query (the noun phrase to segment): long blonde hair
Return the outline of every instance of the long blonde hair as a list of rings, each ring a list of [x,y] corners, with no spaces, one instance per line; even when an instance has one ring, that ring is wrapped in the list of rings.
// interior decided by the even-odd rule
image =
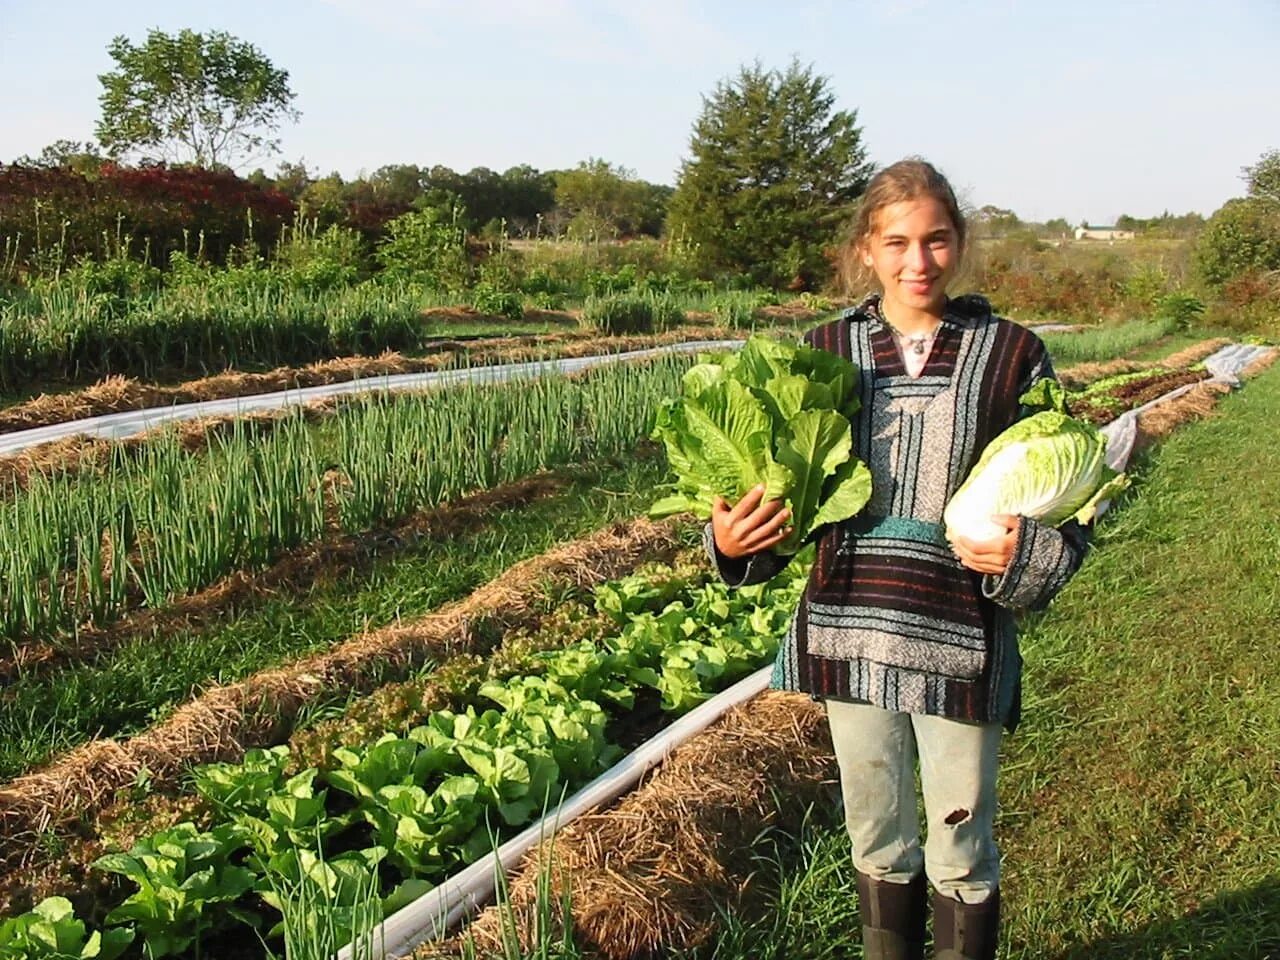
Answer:
[[[844,295],[857,295],[875,287],[875,275],[863,262],[862,252],[867,242],[879,227],[878,216],[883,209],[895,203],[931,198],[939,202],[947,212],[956,231],[963,261],[968,250],[967,237],[967,222],[949,182],[932,164],[919,157],[908,157],[881,170],[873,176],[861,199],[851,227],[850,236],[840,251],[837,262],[837,279]]]

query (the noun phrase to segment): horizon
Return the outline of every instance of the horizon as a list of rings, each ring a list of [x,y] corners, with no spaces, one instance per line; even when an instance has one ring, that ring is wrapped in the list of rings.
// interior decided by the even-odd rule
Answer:
[[[1191,2],[1109,4],[1092,0],[1056,11],[1011,0],[957,6],[928,0],[843,4],[811,0],[787,8],[662,0],[640,8],[616,2],[584,4],[579,0],[519,0],[484,7],[451,0],[279,0],[266,15],[247,0],[231,0],[215,13],[191,3],[152,5],[125,0],[108,10],[75,0],[56,9],[4,1],[5,23],[0,29],[0,80],[27,93],[11,104],[0,137],[0,161],[11,162],[58,140],[94,141],[101,73],[114,68],[106,46],[118,34],[140,44],[148,30],[223,30],[254,45],[288,75],[301,121],[281,127],[282,152],[236,167],[241,174],[302,161],[316,177],[336,171],[347,181],[387,165],[446,166],[463,173],[484,166],[498,173],[524,163],[541,171],[573,168],[592,157],[602,159],[652,183],[674,185],[703,99],[747,63],[783,70],[793,57],[827,79],[835,109],[855,111],[869,160],[879,166],[913,153],[939,165],[971,210],[994,205],[1028,222],[1113,225],[1120,216],[1210,215],[1228,199],[1245,194],[1241,171],[1280,142],[1280,81],[1269,66],[1280,31],[1280,7],[1261,0],[1231,0],[1207,10]]]

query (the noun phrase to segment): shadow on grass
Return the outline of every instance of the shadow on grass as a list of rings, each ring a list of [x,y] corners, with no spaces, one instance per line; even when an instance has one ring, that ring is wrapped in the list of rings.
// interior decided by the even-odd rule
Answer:
[[[1280,960],[1280,874],[1251,888],[1222,893],[1185,916],[1154,922],[1136,931],[1116,934],[1103,940],[1075,947],[1056,956],[1053,960],[1134,960],[1194,957],[1198,960]]]

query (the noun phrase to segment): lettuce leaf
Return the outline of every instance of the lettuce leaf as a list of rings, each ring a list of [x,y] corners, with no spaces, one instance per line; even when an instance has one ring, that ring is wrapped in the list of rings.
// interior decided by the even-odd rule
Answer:
[[[870,498],[871,480],[869,470],[852,456],[851,416],[859,409],[857,367],[827,351],[755,336],[737,353],[722,357],[704,357],[684,376],[682,397],[664,402],[658,410],[653,436],[662,441],[676,479],[672,492],[650,507],[651,517],[687,511],[708,519],[716,496],[733,504],[759,483],[765,483],[765,500],[781,499],[791,510],[792,533],[774,549],[785,555],[796,553],[816,527],[854,516]]]

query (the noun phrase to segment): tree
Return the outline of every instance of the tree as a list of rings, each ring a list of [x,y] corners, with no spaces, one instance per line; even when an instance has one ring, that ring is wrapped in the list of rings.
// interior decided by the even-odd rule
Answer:
[[[59,139],[44,147],[37,157],[25,156],[16,159],[16,165],[46,168],[67,168],[87,176],[94,176],[105,160],[93,142],[84,143],[63,139]]]
[[[704,103],[689,144],[692,156],[683,162],[669,210],[669,233],[682,239],[703,271],[749,275],[755,283],[796,288],[812,286],[831,274],[824,250],[836,241],[838,226],[849,216],[871,173],[854,111],[837,111],[826,80],[794,59],[785,72],[763,69],[759,63],[741,69],[736,77],[719,83]]]
[[[1262,155],[1254,165],[1243,168],[1249,196],[1230,199],[1212,215],[1200,233],[1195,252],[1195,260],[1201,276],[1209,285],[1220,286],[1246,274],[1266,274],[1280,271],[1280,150],[1270,150]]]
[[[528,165],[518,165],[505,171],[502,175],[506,196],[505,213],[510,229],[529,235],[537,231],[542,217],[555,206],[555,179],[551,173],[543,173]]]
[[[591,158],[571,170],[556,173],[555,201],[567,221],[569,230],[578,236],[594,238],[612,238],[633,235],[641,231],[646,222],[653,223],[654,186],[637,179],[633,172],[622,166],[615,166],[601,159]]]
[[[1003,236],[1023,226],[1022,222],[1012,210],[998,207],[990,203],[980,208],[975,215],[975,219],[984,235],[990,237],[998,237]]]
[[[132,151],[160,150],[160,159],[192,163],[200,167],[230,166],[279,149],[278,140],[268,139],[284,119],[295,120],[300,114],[290,106],[295,96],[288,86],[288,72],[275,68],[257,47],[218,30],[204,35],[184,28],[176,37],[153,29],[141,47],[118,35],[107,48],[118,69],[98,76],[104,90],[99,99],[102,112],[95,134],[113,158]]]
[[[1203,279],[1212,286],[1219,286],[1245,273],[1265,273],[1280,270],[1280,203],[1266,199],[1252,197],[1231,199],[1210,218],[1199,238],[1195,253],[1197,266]]]
[[[1280,150],[1273,149],[1264,153],[1254,165],[1243,168],[1249,196],[1280,203]]]
[[[274,187],[296,202],[301,198],[311,181],[311,177],[304,158],[294,163],[283,161],[279,164],[274,180]]]

